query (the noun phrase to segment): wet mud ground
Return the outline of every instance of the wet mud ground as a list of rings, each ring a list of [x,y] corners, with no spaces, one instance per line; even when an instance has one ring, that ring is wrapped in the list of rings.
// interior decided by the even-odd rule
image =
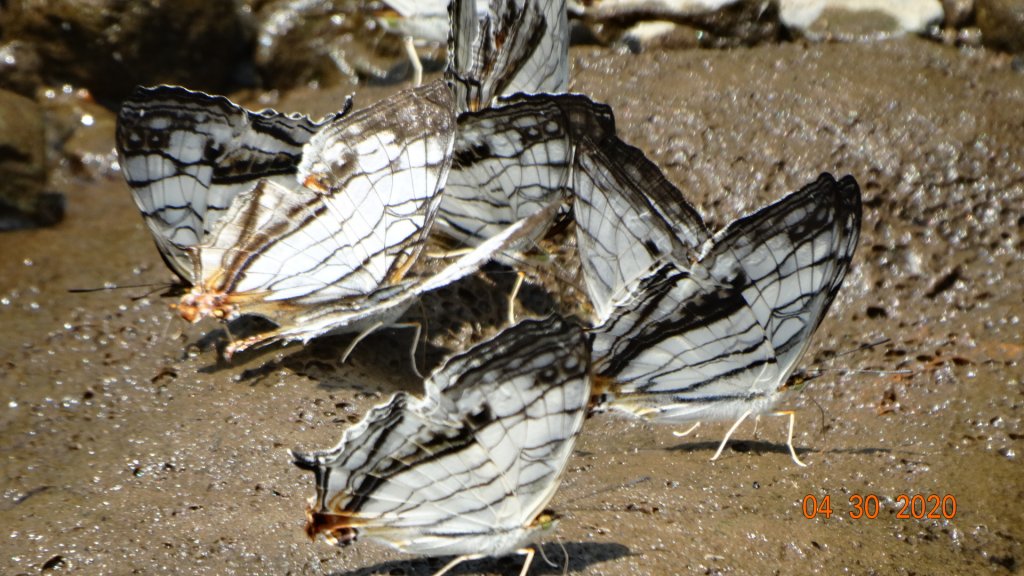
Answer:
[[[1004,574],[1024,572],[1024,339],[1021,328],[1024,235],[1024,78],[1005,57],[910,39],[876,44],[790,44],[724,52],[687,51],[624,55],[593,48],[574,49],[574,88],[613,105],[622,138],[647,151],[715,227],[814,180],[820,171],[855,174],[864,191],[863,234],[851,273],[802,364],[806,367],[912,371],[904,375],[828,373],[779,405],[798,409],[795,444],[809,468],[795,466],[785,448],[786,419],[767,417],[743,424],[719,461],[708,462],[729,423],[705,424],[688,438],[675,438],[670,429],[602,415],[588,421],[553,505],[564,517],[557,529],[573,574]],[[347,425],[396,390],[420,390],[407,359],[409,331],[384,331],[361,344],[345,367],[335,361],[348,337],[324,338],[309,348],[271,348],[226,364],[195,345],[217,325],[187,326],[168,309],[168,301],[141,288],[75,295],[66,290],[115,283],[161,283],[170,279],[119,175],[68,188],[68,218],[55,228],[4,234],[0,251],[0,527],[0,573],[431,574],[443,561],[413,559],[367,541],[343,550],[308,541],[301,527],[313,477],[291,466],[285,449],[331,447]],[[433,297],[426,310],[444,310],[463,297],[474,297],[463,316],[435,319],[431,338],[465,320],[465,333],[485,333],[501,324],[501,296],[473,288]],[[899,495],[955,497],[956,513],[951,519],[900,518]],[[324,113],[338,94],[292,94],[278,107]],[[517,574],[520,558],[465,563],[456,573]],[[566,555],[553,539],[542,546],[555,568],[536,558],[532,574],[562,574]],[[850,497],[873,495],[881,504],[877,517],[854,519]],[[806,518],[801,508],[806,495],[831,501],[832,517]],[[886,345],[837,356],[885,336]]]

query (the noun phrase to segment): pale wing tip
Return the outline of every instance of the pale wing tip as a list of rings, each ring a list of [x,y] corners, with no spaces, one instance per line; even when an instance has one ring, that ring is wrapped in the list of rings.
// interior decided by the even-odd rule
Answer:
[[[288,452],[294,465],[303,470],[311,471],[315,472],[320,466],[319,460],[314,454],[303,452],[297,449],[290,449]]]

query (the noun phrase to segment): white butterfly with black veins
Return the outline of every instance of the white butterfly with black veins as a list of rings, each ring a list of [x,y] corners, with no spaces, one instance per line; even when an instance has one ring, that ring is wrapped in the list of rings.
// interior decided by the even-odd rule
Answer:
[[[424,281],[404,278],[422,249],[431,224],[450,163],[454,129],[454,106],[451,90],[442,81],[400,93],[328,123],[305,145],[296,177],[288,187],[265,179],[252,190],[238,196],[205,243],[190,250],[196,284],[178,306],[183,317],[193,322],[210,315],[227,320],[243,314],[261,315],[278,325],[277,329],[232,343],[225,352],[228,356],[249,346],[277,340],[305,340],[330,331],[360,332],[391,323],[411,304],[414,295],[447,276]],[[451,273],[470,273],[454,264]]]
[[[298,114],[285,115],[272,110],[253,112],[236,105],[226,98],[171,86],[159,86],[152,88],[138,88],[124,103],[118,115],[116,145],[124,175],[165,261],[176,274],[191,285],[196,281],[187,249],[203,242],[237,195],[253,188],[261,178],[287,187],[294,183],[303,147],[317,131],[329,121],[344,116],[352,104],[348,99],[341,111],[317,122]]]
[[[363,420],[345,431],[337,447],[326,451],[294,454],[295,464],[316,474],[316,493],[307,511],[307,533],[312,537],[322,533],[334,544],[347,545],[362,537],[375,539],[404,552],[430,556],[457,555],[438,575],[464,560],[519,552],[529,555],[521,574],[527,572],[533,551],[524,548],[554,527],[554,514],[544,509],[553,496],[583,422],[590,391],[588,346],[580,327],[553,315],[545,320],[525,320],[465,352],[451,357],[425,381],[425,398],[419,399],[400,391],[387,402],[370,410]]]
[[[452,166],[438,212],[436,226],[444,234],[467,245],[476,245],[498,233],[513,222],[530,215],[552,202],[570,198],[574,158],[579,142],[586,138],[601,139],[615,132],[614,117],[608,105],[596,103],[581,95],[520,94],[502,100],[502,106],[462,114],[458,119]]]
[[[671,257],[656,261],[652,270],[623,290],[604,324],[594,329],[596,408],[616,410],[657,422],[678,423],[708,420],[736,420],[714,456],[719,456],[733,430],[749,415],[769,412],[782,396],[789,377],[834,298],[849,267],[859,236],[861,213],[860,191],[850,175],[838,181],[824,173],[817,181],[779,201],[734,222],[702,244],[695,261],[674,261]],[[790,411],[789,448],[794,461],[801,465],[792,444],[793,415]]]
[[[475,111],[491,106],[498,97],[520,93],[565,93],[568,89],[568,53],[569,31],[565,0],[490,0],[484,17],[478,16],[475,0],[453,0],[449,7],[450,22],[448,78],[454,83],[459,111]]]
[[[602,324],[611,312],[614,304],[626,295],[631,286],[661,261],[672,261],[683,267],[695,259],[700,248],[710,237],[700,216],[683,195],[640,150],[621,141],[611,131],[602,138],[589,137],[583,140],[574,159],[573,188],[575,193],[573,206],[578,245],[586,290],[594,310],[595,324]]]

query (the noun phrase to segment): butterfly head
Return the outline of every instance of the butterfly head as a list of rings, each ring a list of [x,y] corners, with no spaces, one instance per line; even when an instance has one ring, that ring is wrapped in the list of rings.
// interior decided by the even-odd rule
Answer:
[[[323,534],[328,543],[341,547],[347,546],[358,540],[358,531],[355,526],[356,522],[351,516],[344,514],[337,514],[315,510],[312,505],[307,505],[305,530],[310,539],[314,540],[318,534]]]
[[[614,378],[595,372],[591,374],[591,394],[588,406],[588,416],[605,411],[610,403],[616,396],[615,392],[613,388],[615,382]]]
[[[191,323],[195,323],[206,317],[212,317],[223,320],[231,319],[235,313],[235,308],[229,301],[228,295],[222,292],[204,290],[202,287],[197,286],[181,297],[178,304],[174,306],[178,311],[182,318]]]
[[[553,530],[557,525],[561,517],[558,513],[550,509],[545,509],[528,525],[528,529],[539,534],[547,533]]]

